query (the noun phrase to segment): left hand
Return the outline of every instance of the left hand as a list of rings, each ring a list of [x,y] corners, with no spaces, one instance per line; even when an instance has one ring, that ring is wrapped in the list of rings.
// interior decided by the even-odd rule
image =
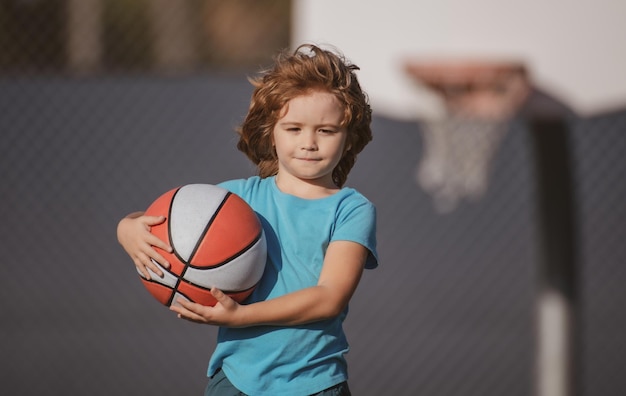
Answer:
[[[170,310],[176,312],[179,318],[201,324],[206,324],[231,327],[237,327],[240,322],[239,317],[242,310],[242,306],[230,297],[217,288],[212,288],[211,293],[217,301],[216,305],[212,307],[203,305],[185,300],[178,300],[170,306]]]

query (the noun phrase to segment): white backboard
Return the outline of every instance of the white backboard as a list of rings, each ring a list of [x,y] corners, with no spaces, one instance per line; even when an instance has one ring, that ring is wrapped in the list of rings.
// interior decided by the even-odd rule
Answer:
[[[438,111],[440,104],[431,94],[419,89],[403,70],[403,64],[407,59],[435,57],[503,58],[525,61],[534,85],[562,101],[583,116],[626,107],[626,1],[620,0],[388,0],[381,1],[345,0],[294,0],[292,45],[308,42],[334,46],[363,69],[359,72],[360,81],[369,95],[375,111],[390,116],[412,119]]]

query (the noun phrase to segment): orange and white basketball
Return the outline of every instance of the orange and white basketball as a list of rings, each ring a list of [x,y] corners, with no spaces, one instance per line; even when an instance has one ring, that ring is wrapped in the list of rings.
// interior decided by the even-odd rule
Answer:
[[[245,201],[238,196],[220,187],[208,184],[189,184],[169,191],[154,201],[146,211],[146,215],[155,216],[165,216],[165,222],[151,228],[151,232],[168,243],[173,249],[172,254],[156,248],[171,265],[169,269],[161,268],[165,277],[151,273],[151,280],[146,279],[140,272],[141,281],[153,297],[166,306],[170,306],[178,299],[182,298],[208,306],[216,305],[216,301],[210,293],[211,288],[216,287],[240,303],[250,295],[261,278],[265,267],[266,257],[266,242],[261,224],[256,214]]]

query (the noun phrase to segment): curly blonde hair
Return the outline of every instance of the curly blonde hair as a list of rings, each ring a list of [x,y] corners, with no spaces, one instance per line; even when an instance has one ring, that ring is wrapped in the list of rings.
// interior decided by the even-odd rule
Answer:
[[[257,165],[259,176],[266,177],[278,174],[278,160],[273,144],[272,134],[275,125],[282,115],[281,111],[291,99],[316,90],[324,91],[335,95],[344,108],[344,114],[342,125],[347,130],[346,151],[338,164],[333,171],[333,181],[339,188],[345,184],[348,174],[356,161],[357,156],[372,139],[371,124],[371,110],[367,96],[360,86],[355,73],[359,68],[346,60],[343,56],[310,44],[300,45],[293,53],[282,52],[277,55],[273,67],[262,72],[258,77],[250,78],[250,82],[255,87],[248,112],[243,123],[237,130],[239,137],[237,148],[248,156],[251,161]]]

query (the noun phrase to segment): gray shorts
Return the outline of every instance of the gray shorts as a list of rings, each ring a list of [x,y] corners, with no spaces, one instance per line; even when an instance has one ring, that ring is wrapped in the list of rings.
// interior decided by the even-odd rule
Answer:
[[[237,389],[227,378],[222,370],[219,370],[210,380],[205,390],[204,396],[248,396]],[[341,383],[310,396],[351,396],[351,394],[346,381]]]

